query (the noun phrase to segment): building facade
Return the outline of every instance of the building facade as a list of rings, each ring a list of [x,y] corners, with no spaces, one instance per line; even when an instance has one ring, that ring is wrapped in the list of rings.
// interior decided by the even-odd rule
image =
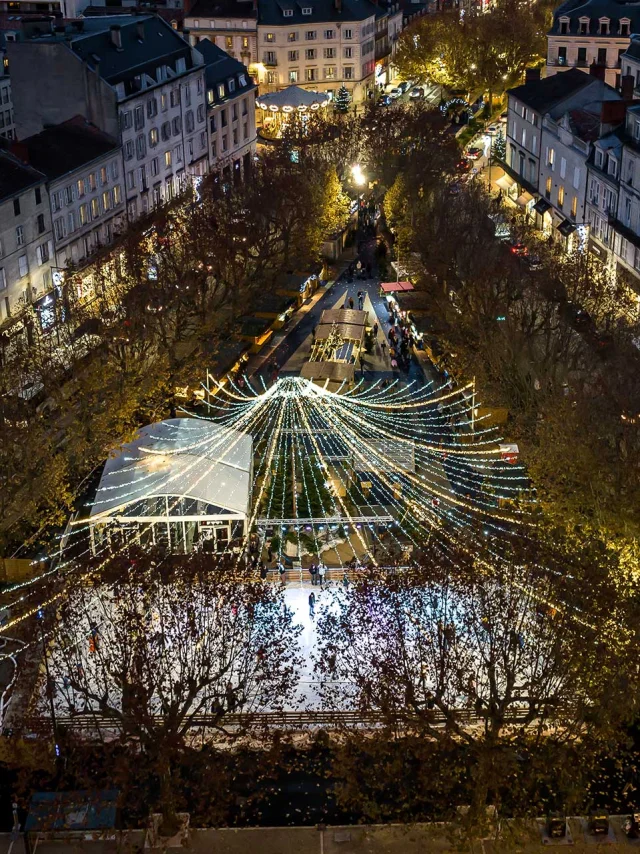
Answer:
[[[10,153],[2,151],[0,155],[0,320],[1,324],[19,313],[25,304],[35,304],[51,290],[54,261],[54,252],[49,199],[45,176]]]
[[[620,73],[622,57],[629,45],[631,34],[640,32],[640,8],[637,4],[612,0],[588,0],[581,2],[574,0],[566,0],[554,13],[553,25],[547,36],[547,52],[546,75],[550,76],[570,68],[577,68],[587,72],[593,64],[603,69],[604,79],[609,85],[615,86],[617,77]]]
[[[157,16],[119,16],[115,18],[86,18],[61,31],[7,45],[13,75],[17,134],[22,138],[39,133],[47,125],[59,125],[79,114],[118,143],[122,153],[122,170],[128,219],[133,220],[160,202],[171,199],[188,178],[204,174],[208,167],[208,142],[203,58],[168,24]]]
[[[209,137],[209,164],[211,170],[220,171],[224,179],[237,181],[248,172],[256,147],[256,110],[255,105],[256,87],[245,66],[239,61],[230,57],[222,50],[207,39],[202,39],[197,46],[204,59],[205,67],[207,114]]]
[[[119,144],[80,117],[76,117],[68,122],[49,128],[16,144],[13,151],[47,177],[56,267],[64,268],[70,263],[78,264],[88,257],[99,247],[109,245],[117,234],[124,229],[126,220],[122,165],[122,154]]]
[[[206,39],[246,66],[251,76],[258,77],[257,20],[257,4],[250,0],[232,0],[222,3],[217,0],[199,0],[191,6],[186,0],[185,9],[184,28],[192,46],[196,47],[201,40]]]

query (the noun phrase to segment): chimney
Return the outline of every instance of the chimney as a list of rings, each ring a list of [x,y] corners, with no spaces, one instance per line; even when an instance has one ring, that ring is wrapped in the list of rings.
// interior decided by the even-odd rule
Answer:
[[[620,93],[624,102],[630,102],[633,100],[635,83],[633,75],[622,75],[620,82]]]
[[[539,81],[541,78],[541,68],[527,68],[525,71],[525,84],[532,82]]]
[[[137,33],[138,41],[143,42],[145,38],[144,21],[138,21],[136,24]]]
[[[121,29],[120,25],[110,25],[110,32],[112,44],[116,47],[117,50],[122,50],[122,44]]]
[[[601,126],[606,125],[617,126],[624,122],[627,104],[621,100],[602,101],[600,118]]]
[[[593,62],[590,67],[589,72],[591,76],[604,82],[605,80],[606,66]]]
[[[339,14],[341,14],[342,10],[342,0],[334,0],[334,5],[335,11]]]

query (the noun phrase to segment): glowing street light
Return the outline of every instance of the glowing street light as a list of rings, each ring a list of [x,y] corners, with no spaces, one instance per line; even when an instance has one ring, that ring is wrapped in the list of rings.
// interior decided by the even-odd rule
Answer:
[[[363,186],[367,181],[366,177],[362,171],[360,165],[356,164],[351,169],[352,180],[356,186]]]

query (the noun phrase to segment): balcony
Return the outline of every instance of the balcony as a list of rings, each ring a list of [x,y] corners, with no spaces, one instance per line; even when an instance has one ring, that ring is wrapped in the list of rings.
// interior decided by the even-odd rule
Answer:
[[[263,65],[268,68],[272,68],[277,67],[277,56],[274,54],[265,54],[263,58]]]

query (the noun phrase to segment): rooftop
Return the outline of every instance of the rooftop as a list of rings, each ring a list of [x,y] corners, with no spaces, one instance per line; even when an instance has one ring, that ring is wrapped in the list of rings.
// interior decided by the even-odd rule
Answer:
[[[508,90],[508,94],[538,112],[544,112],[551,109],[556,105],[576,92],[599,81],[592,76],[576,68],[572,68],[564,72],[539,80],[532,81]]]
[[[629,57],[635,59],[640,60],[640,37],[633,35],[631,39],[630,43],[623,57]]]
[[[74,171],[104,155],[117,150],[119,146],[115,140],[105,134],[81,116],[77,116],[61,124],[47,128],[41,132],[19,142],[16,153],[26,152],[29,164],[42,172],[51,180]]]
[[[579,18],[590,18],[589,35],[595,36],[599,35],[599,18],[609,18],[611,22],[610,31],[613,36],[620,32],[619,23],[620,19],[627,18],[631,22],[630,31],[632,32],[640,30],[640,4],[636,2],[621,2],[619,0],[580,0],[567,0],[554,11],[554,24],[551,33],[557,33],[559,19],[564,16],[570,19],[569,32],[578,34]]]
[[[46,176],[32,167],[27,165],[12,154],[6,151],[0,150],[0,200],[8,199],[22,192],[30,187],[39,185],[46,181]]]
[[[256,88],[252,79],[249,75],[246,66],[241,62],[230,56],[206,37],[198,42],[196,50],[202,54],[205,65],[206,84],[208,89],[214,88],[221,84],[226,84],[229,79],[234,79],[235,87],[233,93],[229,92],[227,85],[224,90],[227,95],[233,94],[234,97]]]
[[[259,7],[258,23],[264,26],[281,26],[324,23],[353,22],[361,21],[376,16],[377,6],[369,0],[342,0],[341,4],[332,0],[260,0]]]
[[[200,18],[198,17],[213,19],[220,18],[231,19],[236,18],[253,19],[257,19],[257,11],[254,7],[252,0],[197,0],[188,13],[186,17],[190,18]]]

